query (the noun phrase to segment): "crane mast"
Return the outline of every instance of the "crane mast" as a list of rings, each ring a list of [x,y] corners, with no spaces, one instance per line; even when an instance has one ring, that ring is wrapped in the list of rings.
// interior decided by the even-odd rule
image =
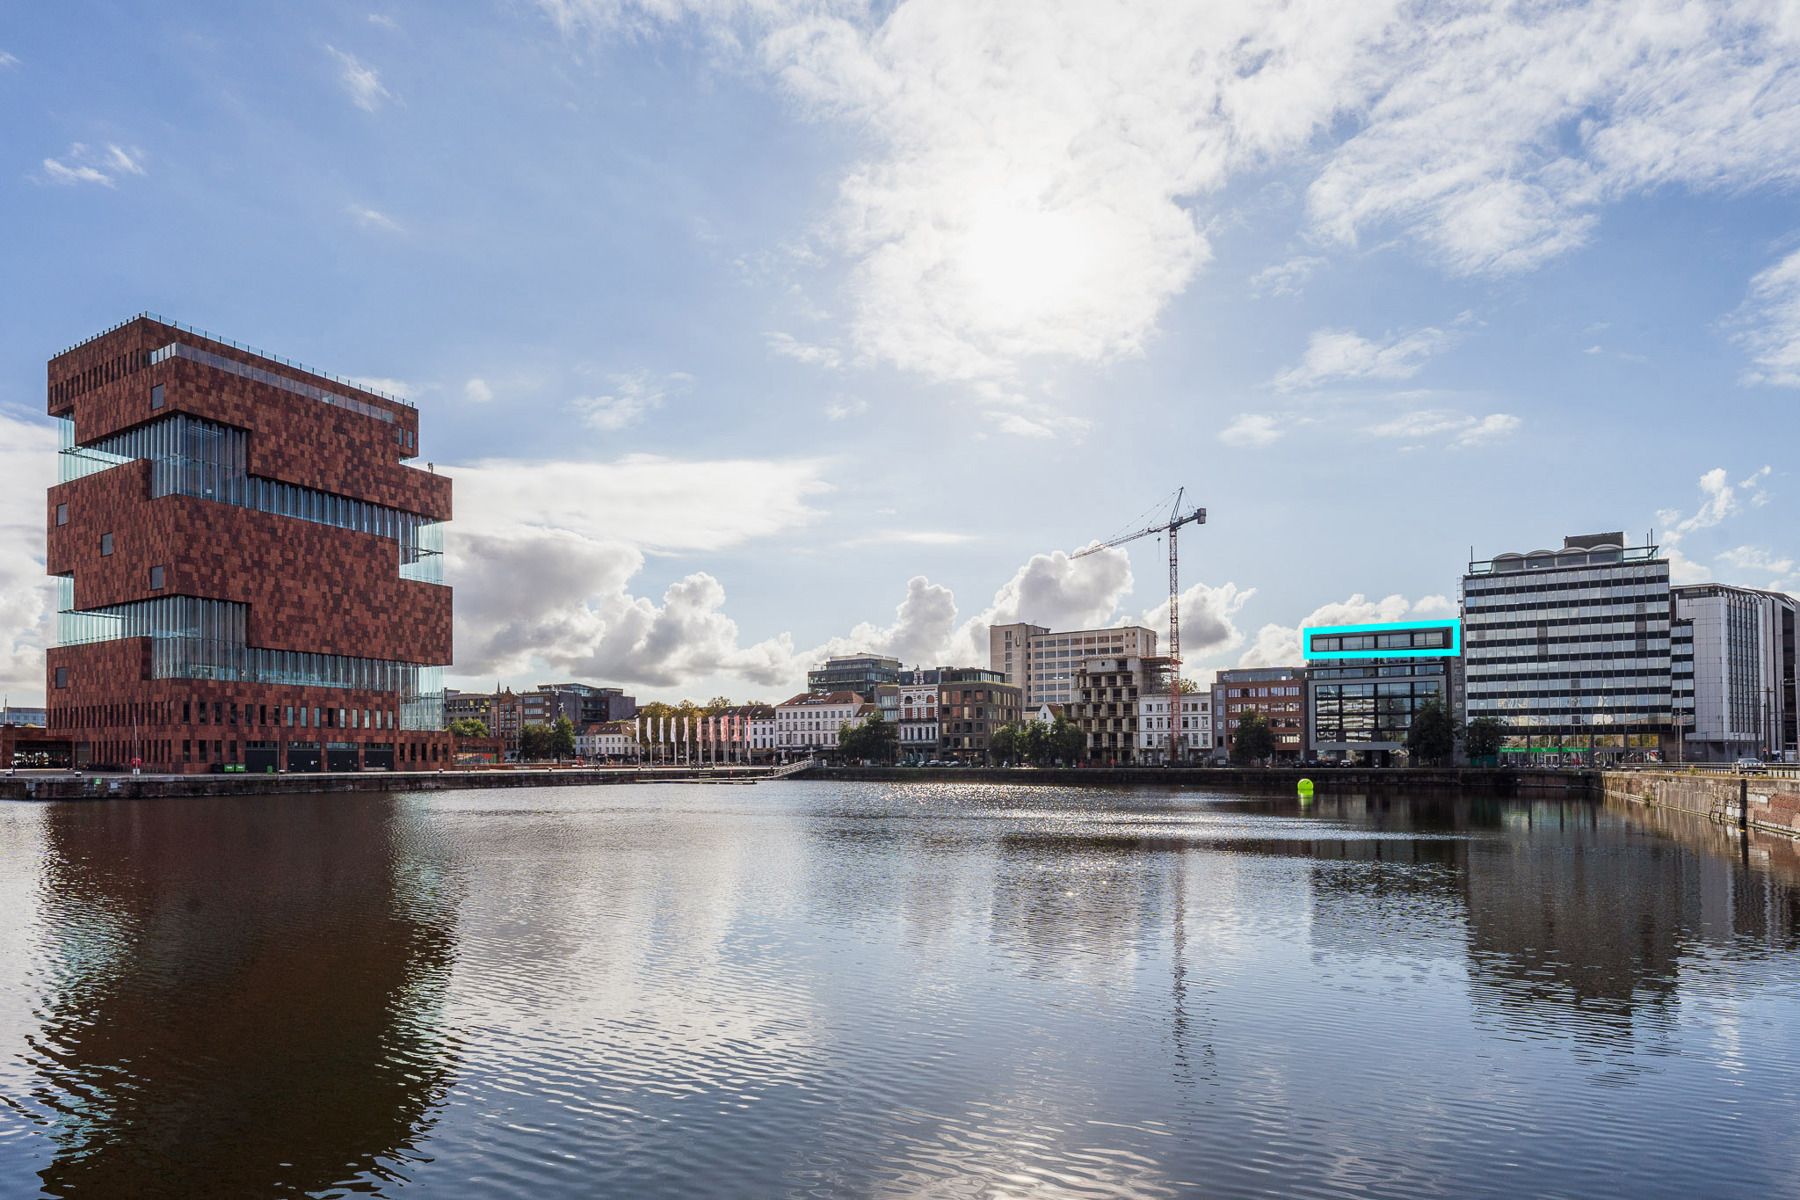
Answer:
[[[1181,664],[1179,618],[1180,587],[1179,582],[1178,534],[1181,526],[1189,523],[1204,524],[1207,520],[1205,507],[1198,507],[1185,514],[1180,511],[1185,488],[1180,488],[1176,493],[1169,520],[1072,553],[1070,558],[1077,558],[1121,545],[1152,534],[1166,534],[1168,539],[1169,567],[1169,734],[1168,763],[1172,765],[1180,760]]]

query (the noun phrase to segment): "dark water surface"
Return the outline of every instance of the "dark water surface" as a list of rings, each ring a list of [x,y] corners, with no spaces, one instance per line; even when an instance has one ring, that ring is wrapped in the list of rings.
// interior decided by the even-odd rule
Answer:
[[[1337,1195],[1800,1195],[1800,859],[1790,842],[1750,841],[1706,824],[1582,804],[1324,799],[1312,809],[1201,794],[793,782],[746,787],[681,786],[0,806],[0,1196],[937,1197]]]

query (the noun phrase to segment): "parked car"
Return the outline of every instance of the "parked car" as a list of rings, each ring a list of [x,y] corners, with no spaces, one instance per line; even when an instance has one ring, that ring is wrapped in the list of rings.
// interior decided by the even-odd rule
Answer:
[[[1733,771],[1744,774],[1759,774],[1766,773],[1766,766],[1761,760],[1753,758],[1740,758],[1733,763]]]

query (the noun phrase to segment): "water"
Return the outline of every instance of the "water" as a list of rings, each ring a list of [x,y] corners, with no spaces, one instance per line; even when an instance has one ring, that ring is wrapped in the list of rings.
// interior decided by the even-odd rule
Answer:
[[[1313,808],[1190,793],[792,782],[746,787],[680,786],[0,806],[0,1196],[953,1197],[1796,1195],[1800,1187],[1800,858],[1792,844],[1591,804],[1323,800]]]

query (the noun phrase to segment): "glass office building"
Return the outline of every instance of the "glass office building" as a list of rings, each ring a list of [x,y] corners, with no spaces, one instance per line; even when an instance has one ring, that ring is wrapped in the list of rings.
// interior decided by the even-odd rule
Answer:
[[[1388,766],[1405,747],[1413,719],[1424,706],[1435,701],[1456,717],[1461,693],[1461,622],[1448,619],[1308,628],[1302,630],[1303,654],[1309,665],[1308,746],[1310,754],[1367,765]]]

